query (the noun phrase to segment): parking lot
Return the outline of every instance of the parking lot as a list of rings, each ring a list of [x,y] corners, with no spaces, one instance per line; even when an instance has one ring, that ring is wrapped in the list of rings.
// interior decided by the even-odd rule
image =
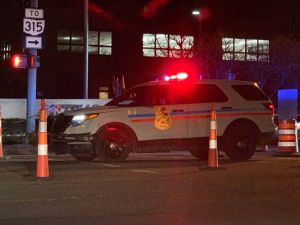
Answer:
[[[233,162],[223,156],[219,158],[220,167],[216,169],[208,169],[206,161],[195,160],[188,152],[153,153],[131,154],[126,162],[117,164],[103,163],[97,160],[91,163],[79,163],[68,155],[59,156],[49,155],[50,178],[41,179],[35,178],[36,166],[36,155],[27,150],[27,154],[19,154],[5,155],[4,159],[0,161],[0,201],[1,205],[0,216],[0,224],[150,224],[186,224],[190,225],[261,224],[299,224],[300,197],[300,156],[278,156],[274,157],[272,152],[258,151],[250,161],[242,162]]]

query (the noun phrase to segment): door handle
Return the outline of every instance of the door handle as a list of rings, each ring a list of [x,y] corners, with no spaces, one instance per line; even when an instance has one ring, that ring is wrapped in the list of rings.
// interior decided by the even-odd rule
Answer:
[[[176,110],[172,110],[172,112],[184,112],[184,110],[182,109],[178,109]]]

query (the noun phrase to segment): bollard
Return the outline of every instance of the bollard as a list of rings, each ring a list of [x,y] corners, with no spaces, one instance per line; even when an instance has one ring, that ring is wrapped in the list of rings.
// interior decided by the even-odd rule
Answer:
[[[279,127],[278,140],[278,152],[281,153],[293,153],[298,152],[298,148],[297,131],[296,120],[292,119],[285,119],[283,120],[279,120],[278,129]]]
[[[218,159],[217,140],[217,129],[216,112],[215,107],[213,103],[212,104],[212,108],[210,114],[210,131],[209,142],[208,161],[208,167],[218,167]]]
[[[38,145],[38,150],[37,167],[36,176],[39,177],[49,177],[48,158],[48,152],[47,133],[47,115],[45,107],[45,101],[43,98],[41,101],[41,105],[39,123]]]

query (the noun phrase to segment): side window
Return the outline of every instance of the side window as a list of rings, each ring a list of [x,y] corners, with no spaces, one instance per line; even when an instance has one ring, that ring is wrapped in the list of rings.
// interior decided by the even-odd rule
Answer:
[[[143,104],[147,106],[162,105],[184,104],[185,104],[183,96],[184,91],[179,91],[178,88],[173,85],[165,84],[161,85],[149,86],[143,90],[145,94],[143,100]]]
[[[269,100],[259,87],[255,85],[232,85],[232,88],[240,95],[245,99],[248,100],[258,101],[260,100],[264,101],[265,100]]]
[[[106,105],[111,106],[136,106],[142,104],[145,94],[145,87],[139,87],[131,89],[130,89],[118,97],[107,103]]]
[[[192,104],[193,103],[201,103],[220,102],[224,102],[228,101],[228,98],[218,86],[214,84],[197,84],[196,86],[192,88],[189,96],[188,97],[187,101]]]
[[[146,86],[142,87],[139,87],[131,90],[128,94],[127,100],[129,98],[132,103],[129,104],[132,106],[150,106],[163,104],[164,100],[163,99],[164,93],[164,89],[159,86]]]
[[[168,86],[166,85],[156,85],[158,86],[153,86],[149,87],[148,86],[147,93],[144,100],[147,105],[152,105],[150,106],[159,105],[165,105],[170,104],[167,102],[168,90]]]

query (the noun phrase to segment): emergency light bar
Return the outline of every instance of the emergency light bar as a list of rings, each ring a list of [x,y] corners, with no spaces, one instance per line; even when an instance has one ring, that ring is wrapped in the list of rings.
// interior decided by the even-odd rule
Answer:
[[[164,78],[165,81],[180,80],[184,80],[188,78],[188,74],[184,72],[181,72],[175,75],[169,75],[171,76],[166,75]]]

